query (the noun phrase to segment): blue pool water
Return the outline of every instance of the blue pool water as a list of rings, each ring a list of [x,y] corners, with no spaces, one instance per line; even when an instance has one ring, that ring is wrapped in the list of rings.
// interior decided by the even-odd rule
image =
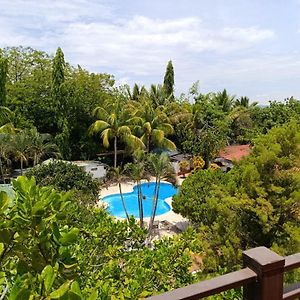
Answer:
[[[157,207],[156,215],[160,215],[165,213],[171,210],[170,206],[165,202],[165,199],[171,197],[177,193],[177,188],[168,183],[160,183],[159,197]],[[143,201],[143,205],[144,217],[150,217],[152,209],[152,200],[154,193],[155,186],[155,182],[150,182],[148,183],[144,183],[141,185],[142,189],[142,194],[144,197]],[[109,204],[108,210],[112,216],[126,218],[121,199],[120,194],[115,194],[104,197],[102,200]],[[139,217],[138,204],[138,199],[137,186],[135,185],[132,193],[124,193],[123,195],[126,207],[129,215],[132,215],[137,218]]]

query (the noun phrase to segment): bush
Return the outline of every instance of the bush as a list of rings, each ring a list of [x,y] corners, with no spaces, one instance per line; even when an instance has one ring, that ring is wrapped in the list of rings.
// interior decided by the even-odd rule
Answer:
[[[64,191],[75,190],[76,194],[75,195],[81,199],[81,202],[90,203],[94,201],[98,194],[99,190],[99,182],[93,179],[92,176],[84,171],[79,167],[71,163],[59,161],[55,161],[48,164],[36,166],[26,173],[27,178],[32,176],[36,178],[36,182],[41,186],[53,186],[56,190],[60,191]]]

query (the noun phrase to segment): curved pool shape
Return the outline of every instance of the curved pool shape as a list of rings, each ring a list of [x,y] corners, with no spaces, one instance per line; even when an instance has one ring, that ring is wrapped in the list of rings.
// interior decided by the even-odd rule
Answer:
[[[171,197],[177,193],[177,188],[168,183],[161,182],[160,187],[156,215],[160,215],[165,213],[171,210],[170,206],[165,202],[165,199]],[[143,199],[143,205],[144,217],[150,217],[152,209],[152,200],[154,193],[155,186],[155,182],[151,182],[147,183],[143,183],[141,184]],[[125,218],[126,216],[123,207],[121,199],[120,194],[113,194],[102,198],[109,205],[107,209],[111,215],[118,217]],[[129,215],[132,215],[137,218],[139,217],[137,188],[137,184],[133,188],[133,192],[129,193],[124,193],[123,195],[126,207]]]

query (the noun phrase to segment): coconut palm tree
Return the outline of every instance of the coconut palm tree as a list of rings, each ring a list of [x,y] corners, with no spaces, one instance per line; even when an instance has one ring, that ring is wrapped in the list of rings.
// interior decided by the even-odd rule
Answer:
[[[167,136],[173,134],[174,132],[173,126],[172,126],[168,117],[164,111],[164,107],[160,107],[154,108],[150,101],[145,101],[141,103],[130,103],[131,106],[132,118],[128,120],[132,127],[133,132],[139,137],[146,146],[147,153],[150,151],[151,146],[156,146],[164,149],[171,150],[175,150],[176,146],[173,142],[166,137]]]
[[[126,215],[126,217],[129,223],[129,216],[128,212],[126,208],[126,206],[123,195],[121,183],[123,178],[124,178],[124,170],[119,166],[115,168],[111,168],[109,172],[117,182],[118,183],[119,191],[123,207],[124,211]]]
[[[130,127],[127,123],[125,116],[125,111],[123,106],[120,100],[117,100],[113,103],[107,103],[106,108],[98,107],[94,109],[93,114],[95,116],[99,119],[90,126],[89,132],[93,134],[100,133],[101,135],[103,146],[108,149],[110,145],[110,141],[112,138],[114,145],[114,167],[117,168],[117,154],[118,140],[120,140],[133,149],[144,148],[145,146],[139,138],[132,134]]]
[[[30,155],[30,151],[31,141],[26,131],[22,131],[12,136],[12,141],[11,145],[13,154],[15,160],[20,161],[21,176],[22,174],[23,176],[23,169],[24,163],[28,165],[28,160]]]
[[[149,95],[145,87],[143,85],[141,88],[135,83],[133,87],[132,92],[131,91],[129,86],[127,84],[125,87],[129,100],[135,101],[139,101],[141,98],[141,97]]]
[[[170,161],[169,157],[165,154],[155,155],[157,154],[150,154],[149,157],[150,168],[152,173],[155,177],[155,186],[152,204],[152,209],[150,221],[149,226],[149,237],[151,237],[154,222],[156,214],[158,200],[160,188],[161,180],[166,180],[170,181],[175,184],[176,180],[174,169],[170,162]]]
[[[258,103],[259,102],[254,102],[250,104],[250,99],[248,97],[244,96],[243,96],[241,97],[235,101],[235,107],[254,108],[252,107],[255,107]]]
[[[145,154],[143,150],[136,150],[133,155],[134,159],[134,163],[128,163],[125,167],[126,170],[129,171],[132,179],[137,184],[138,198],[138,204],[140,223],[140,227],[143,227],[144,212],[143,209],[143,197],[142,192],[141,181],[144,179],[149,180],[149,176],[147,174],[146,169],[145,158]]]
[[[221,92],[219,92],[215,95],[214,96],[213,101],[221,108],[223,112],[230,112],[234,103],[235,96],[232,96],[227,93],[226,89],[225,89]]]
[[[7,167],[10,163],[10,155],[12,150],[11,145],[9,140],[9,136],[5,134],[0,134],[0,167],[1,179],[3,183],[5,183],[4,176],[4,166],[6,163]]]
[[[13,114],[8,108],[4,106],[0,106],[0,133],[15,133],[16,130],[13,124],[12,123]]]
[[[28,134],[31,141],[31,146],[30,144],[29,150],[31,157],[33,160],[33,166],[36,166],[44,158],[52,157],[59,158],[61,157],[61,154],[57,145],[56,144],[51,142],[52,138],[50,134],[43,134],[39,133],[35,128],[28,131]]]

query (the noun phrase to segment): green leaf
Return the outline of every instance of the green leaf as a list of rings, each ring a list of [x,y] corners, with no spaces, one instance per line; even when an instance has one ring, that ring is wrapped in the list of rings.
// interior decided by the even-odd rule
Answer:
[[[51,293],[50,296],[51,299],[58,299],[64,295],[68,290],[71,283],[71,281],[68,281],[63,284],[56,290]]]
[[[71,284],[71,288],[69,292],[69,298],[72,300],[82,300],[83,298],[80,288],[80,287],[77,281],[75,281]]]
[[[44,285],[46,293],[48,294],[51,290],[52,286],[56,276],[55,277],[55,273],[52,267],[53,266],[47,265],[43,270],[41,275],[44,281]]]
[[[97,300],[98,298],[98,294],[97,290],[94,290],[90,295],[88,299],[86,300]]]
[[[10,240],[11,234],[9,230],[7,229],[4,229],[0,230],[0,242],[5,243],[3,244],[8,244]]]
[[[1,191],[0,194],[0,212],[4,212],[7,208],[9,204],[10,200],[7,194],[8,193],[6,193],[3,191]]]
[[[61,234],[62,236],[59,240],[62,245],[65,246],[72,244],[76,241],[79,234],[79,229],[77,228],[73,228],[67,233],[63,233]]]

